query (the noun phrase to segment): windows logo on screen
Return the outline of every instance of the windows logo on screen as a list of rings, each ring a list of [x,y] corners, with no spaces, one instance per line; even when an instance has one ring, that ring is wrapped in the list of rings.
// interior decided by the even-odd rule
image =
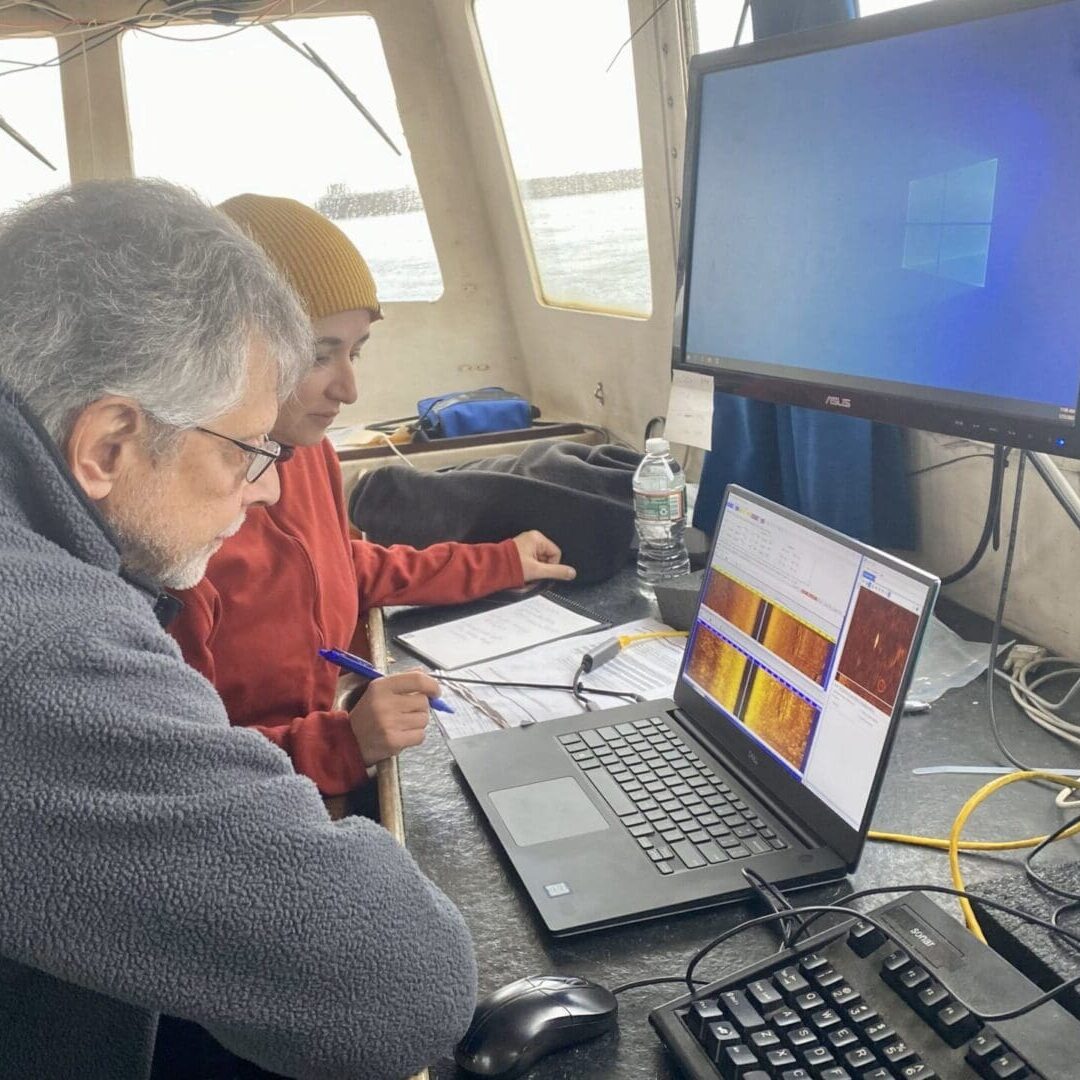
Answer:
[[[998,159],[992,158],[964,167],[912,180],[909,185],[903,268],[931,274],[978,287],[985,285],[996,182]]]

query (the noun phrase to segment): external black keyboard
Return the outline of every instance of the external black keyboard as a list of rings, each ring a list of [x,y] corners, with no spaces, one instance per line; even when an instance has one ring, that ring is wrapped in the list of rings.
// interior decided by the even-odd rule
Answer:
[[[1038,997],[1039,989],[923,894],[911,893],[871,913],[893,933],[891,939],[866,922],[849,923],[706,988],[691,1001],[687,995],[652,1012],[649,1019],[686,1074],[696,1080],[926,1080],[981,1077],[987,1080],[1076,1080],[1080,1075],[1080,1022],[1053,1001],[1015,1019],[984,1025],[962,1002],[984,1013],[1004,1012]]]
[[[559,742],[619,818],[659,873],[668,875],[786,848],[783,838],[667,726],[660,716],[561,735]]]

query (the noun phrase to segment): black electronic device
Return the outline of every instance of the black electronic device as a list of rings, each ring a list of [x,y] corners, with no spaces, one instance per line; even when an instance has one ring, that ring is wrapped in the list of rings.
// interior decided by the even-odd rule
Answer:
[[[1080,458],[1080,184],[1080,146],[1075,119],[1080,113],[1080,0],[941,0],[692,58],[672,367],[711,374],[718,390],[782,404],[803,406]]]
[[[861,1080],[957,1080],[979,1077],[989,1080],[1075,1080],[1080,1053],[1080,1022],[1052,1000],[1013,1019],[984,1024],[976,1014],[1002,1013],[1037,998],[1038,988],[923,894],[910,892],[870,913],[888,932],[888,937],[868,922],[850,922],[767,959],[651,1012],[650,1021],[686,1076],[699,1080],[781,1077],[785,1080],[828,1080],[857,1077]]]
[[[555,1051],[602,1035],[614,1029],[617,1023],[618,1001],[606,988],[580,977],[553,975],[532,975],[503,986],[479,1001],[469,1028],[456,1048],[455,1058],[461,1068],[476,1076],[506,1080],[519,1076],[541,1058]]]
[[[743,869],[749,866],[769,882],[788,889],[841,878],[857,866],[920,642],[937,594],[938,578],[732,484],[725,493],[673,697],[449,740],[456,764],[550,932],[571,934],[744,899],[754,894]]]

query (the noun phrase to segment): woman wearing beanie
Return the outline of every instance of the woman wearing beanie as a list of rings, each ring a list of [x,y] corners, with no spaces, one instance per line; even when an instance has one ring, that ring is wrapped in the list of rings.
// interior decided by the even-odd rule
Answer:
[[[316,654],[320,647],[346,647],[353,638],[359,616],[371,607],[394,604],[455,604],[544,577],[571,579],[575,571],[559,562],[559,548],[536,531],[496,544],[441,543],[422,550],[401,546],[387,548],[350,538],[338,457],[324,434],[341,408],[358,398],[353,362],[381,313],[373,278],[362,256],[339,228],[313,210],[295,200],[246,194],[228,200],[219,207],[258,243],[290,281],[313,322],[316,344],[312,370],[282,407],[271,437],[297,449],[279,473],[281,492],[277,505],[251,510],[243,526],[214,556],[200,585],[180,594],[185,609],[170,628],[189,663],[216,685],[233,724],[257,729],[290,754],[297,771],[311,777],[325,796],[347,794],[368,779],[367,767],[422,741],[437,682],[422,672],[408,672],[372,681],[350,713],[333,709],[338,670]]]

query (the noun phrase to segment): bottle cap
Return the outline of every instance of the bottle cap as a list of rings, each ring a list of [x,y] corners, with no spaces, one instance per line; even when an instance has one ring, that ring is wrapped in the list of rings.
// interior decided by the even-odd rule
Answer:
[[[646,440],[645,445],[646,454],[661,454],[666,453],[669,449],[669,443],[667,439],[662,437],[654,437]]]

